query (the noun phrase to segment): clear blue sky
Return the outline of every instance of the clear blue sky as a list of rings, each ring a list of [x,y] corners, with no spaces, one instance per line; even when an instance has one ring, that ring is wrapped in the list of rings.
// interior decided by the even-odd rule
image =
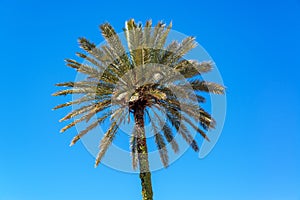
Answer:
[[[97,25],[109,21],[119,32],[124,27],[124,21],[132,17],[139,21],[144,21],[150,17],[155,22],[159,20],[173,21],[174,29],[197,37],[197,41],[210,53],[222,74],[224,82],[228,89],[227,98],[228,102],[226,122],[220,140],[209,156],[202,160],[191,149],[167,169],[153,173],[155,200],[186,200],[300,200],[300,105],[300,85],[299,81],[300,67],[300,0],[270,1],[233,1],[162,1],[103,1],[32,1],[2,0],[0,4],[1,46],[0,50],[2,82],[0,86],[1,96],[0,183],[0,200],[35,200],[70,199],[75,200],[118,199],[140,199],[140,181],[137,175],[128,174],[115,171],[104,166],[93,168],[94,159],[80,143],[71,148],[67,145],[75,134],[75,128],[62,135],[58,133],[63,124],[57,122],[67,110],[52,112],[51,108],[64,100],[50,96],[56,89],[53,84],[65,80],[74,80],[76,73],[71,69],[65,67],[64,58],[74,58],[74,53],[79,50],[77,46],[77,37],[84,36],[96,42],[102,41]]]

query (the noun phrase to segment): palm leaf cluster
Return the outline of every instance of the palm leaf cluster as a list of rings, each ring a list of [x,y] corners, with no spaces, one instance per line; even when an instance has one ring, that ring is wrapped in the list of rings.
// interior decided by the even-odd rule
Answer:
[[[202,108],[200,103],[205,102],[205,98],[201,95],[202,91],[217,94],[224,94],[224,87],[216,83],[203,81],[200,74],[212,71],[212,63],[184,59],[185,55],[192,49],[196,47],[195,37],[188,37],[180,42],[176,41],[166,44],[168,35],[172,27],[171,22],[168,26],[161,22],[152,27],[151,19],[143,26],[133,20],[129,20],[125,24],[124,32],[127,44],[123,44],[116,32],[110,24],[106,23],[100,26],[101,32],[106,41],[105,45],[97,46],[85,38],[79,38],[79,45],[85,52],[75,54],[87,62],[82,63],[71,59],[65,59],[68,66],[85,75],[86,79],[80,81],[60,83],[55,85],[65,88],[52,95],[57,96],[75,94],[81,95],[77,99],[58,105],[54,109],[77,105],[78,106],[59,121],[74,120],[61,129],[61,133],[80,123],[90,122],[88,126],[72,139],[71,145],[75,144],[78,140],[100,124],[110,119],[110,124],[100,143],[95,165],[98,165],[116,136],[120,123],[128,123],[136,107],[141,107],[147,111],[161,159],[164,166],[168,166],[169,161],[167,148],[169,144],[175,153],[179,152],[179,146],[175,139],[176,132],[196,151],[200,150],[191,132],[195,131],[208,140],[205,132],[209,129],[215,127],[215,122],[211,115]],[[134,128],[132,132],[130,144],[133,168],[137,168],[138,152],[138,143],[139,131]],[[166,121],[161,117],[166,116]],[[199,126],[194,122],[199,122]]]

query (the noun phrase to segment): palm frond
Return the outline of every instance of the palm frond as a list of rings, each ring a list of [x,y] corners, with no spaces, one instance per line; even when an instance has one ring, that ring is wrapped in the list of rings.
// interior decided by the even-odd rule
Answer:
[[[90,88],[71,88],[73,89],[68,89],[59,91],[52,94],[52,96],[58,96],[72,94],[82,94],[91,93],[95,93],[95,90],[94,90]]]
[[[177,41],[174,41],[170,43],[167,47],[165,51],[161,51],[161,55],[162,54],[160,59],[159,62],[161,64],[171,66],[169,67],[173,66],[172,63],[173,65],[172,61],[175,60],[176,52],[178,49],[180,45]]]
[[[115,83],[119,80],[118,79],[115,74],[119,71],[113,70],[113,66],[115,66],[116,58],[120,57],[118,56],[115,57],[114,55],[118,55],[108,46],[104,45],[103,44],[102,49],[97,48],[96,45],[90,42],[86,39],[84,38],[80,38],[79,41],[81,48],[88,52],[91,55],[103,64],[107,68],[104,72],[101,78],[101,79],[111,83]],[[92,59],[88,57],[86,57],[90,63]],[[79,56],[84,56],[84,54],[79,54]],[[96,62],[95,60],[94,63]]]
[[[99,49],[98,49],[94,43],[92,43],[85,38],[84,39],[83,37],[78,39],[78,42],[81,48],[98,60],[103,63],[107,63],[105,62],[107,61],[105,56],[103,52]]]
[[[79,63],[77,61],[70,59],[66,59],[65,61],[67,62],[67,66],[68,66],[77,70],[77,71],[87,75],[91,78],[100,78],[101,76],[101,72],[96,69],[88,65]]]
[[[160,155],[161,160],[165,168],[166,167],[167,167],[169,163],[168,151],[167,150],[166,145],[162,136],[158,131],[155,135],[155,142],[157,145],[158,150]]]
[[[71,88],[75,87],[80,88],[80,87],[84,88],[92,86],[95,87],[93,86],[97,86],[98,83],[94,81],[83,81],[73,82],[69,81],[71,82],[66,82],[55,84],[56,86],[65,87],[71,87]]]
[[[172,130],[169,126],[167,122],[164,123],[161,119],[161,118],[156,112],[153,108],[152,110],[156,118],[159,122],[160,127],[162,127],[162,130],[166,139],[168,143],[170,143],[172,148],[175,153],[179,152],[179,147],[175,139],[174,138],[172,131]]]
[[[84,59],[94,66],[99,70],[98,76],[96,77],[98,80],[102,80],[107,82],[110,83],[114,83],[120,78],[120,74],[118,73],[118,69],[116,69],[115,64],[116,61],[110,56],[106,56],[108,55],[104,54],[108,52],[101,52],[103,53],[103,57],[101,57],[101,62],[99,62],[99,59],[97,60],[93,58],[82,53],[78,53],[77,51],[76,55],[79,57]]]
[[[155,142],[157,146],[160,156],[160,158],[165,168],[166,166],[167,168],[169,161],[168,153],[165,142],[162,136],[159,132],[157,127],[155,123],[156,120],[152,119],[151,120],[152,127],[154,134]]]
[[[184,116],[183,114],[182,116],[181,116],[183,120],[189,124],[192,128],[202,135],[202,137],[208,141],[210,141],[206,134],[203,132],[205,131],[203,131],[196,126],[194,122],[189,119],[189,118]]]
[[[109,45],[113,52],[114,52],[120,57],[126,60],[122,60],[121,58],[121,61],[125,61],[124,62],[122,66],[124,66],[129,63],[128,60],[127,56],[123,56],[126,55],[125,49],[120,40],[120,39],[114,29],[109,23],[105,23],[105,24],[100,25],[100,28],[102,35],[105,39]]]
[[[105,109],[110,107],[111,105],[111,100],[109,99],[110,100],[101,101],[103,102],[98,102],[92,110],[90,110],[86,117],[86,121],[88,122],[91,118],[99,112]]]
[[[68,113],[66,116],[59,120],[59,122],[60,122],[71,119],[72,118],[81,114],[88,112],[94,108],[95,106],[95,104],[93,103],[86,105],[78,108]]]
[[[159,43],[159,41],[161,37],[161,35],[163,32],[165,24],[160,21],[160,23],[159,21],[155,27],[154,26],[153,32],[151,38],[151,46],[153,49],[157,49],[156,47]]]
[[[87,122],[87,119],[90,113],[88,113],[84,115],[78,119],[75,120],[64,127],[59,131],[62,133],[66,131],[66,130],[72,127],[81,122],[86,120]],[[101,116],[109,115],[107,114],[108,113],[104,114]],[[104,117],[103,121],[105,119]],[[102,123],[102,120],[101,121]]]
[[[124,32],[129,50],[129,55],[130,55],[133,68],[137,66],[140,66],[135,62],[140,58],[138,55],[139,52],[137,51],[141,51],[140,49],[142,42],[143,34],[142,36],[142,31],[141,27],[137,25],[133,19],[128,20],[130,21],[125,22],[125,27]]]
[[[150,20],[146,21],[146,23],[144,29],[143,39],[145,46],[147,49],[151,49],[152,48],[151,43],[151,36],[152,24],[152,20]]]
[[[188,144],[190,144],[194,151],[199,151],[198,145],[197,144],[193,137],[190,133],[186,127],[183,123],[180,123],[181,117],[180,110],[179,112],[176,108],[172,108],[167,105],[168,104],[161,103],[161,104],[166,110],[166,114],[167,118],[175,128],[177,131]]]
[[[188,37],[184,39],[183,39],[181,43],[180,44],[180,45],[175,54],[176,54],[176,58],[179,59],[181,58],[191,50],[196,47],[195,37]]]
[[[190,133],[184,124],[182,123],[180,127],[179,133],[187,143],[191,145],[192,149],[196,152],[200,151],[199,150],[198,144],[197,143],[194,139],[194,138]]]
[[[163,49],[167,39],[169,33],[172,27],[172,23],[171,21],[167,28],[163,30],[162,34],[157,39],[156,46],[155,44],[154,49],[159,49],[159,50]]]
[[[169,108],[170,107],[172,107],[178,110],[180,109],[182,113],[186,113],[188,116],[193,118],[197,120],[199,120],[200,123],[205,130],[207,130],[210,128],[215,128],[215,121],[210,114],[205,111],[204,109],[198,107],[200,106],[193,104],[193,102],[186,103],[184,102],[180,102],[175,99],[169,99],[167,100]]]
[[[209,62],[204,62],[198,63],[197,61],[189,60],[182,60],[173,68],[178,71],[186,78],[191,78],[203,74],[201,73],[205,73],[211,71],[212,67],[211,63]]]
[[[77,104],[81,104],[82,103],[91,101],[95,100],[95,99],[94,95],[84,95],[84,96],[75,100],[71,101],[61,104],[58,105],[53,108],[53,110],[54,110],[62,108],[73,105]]]
[[[103,157],[108,149],[114,138],[117,131],[118,127],[116,122],[113,122],[112,124],[105,134],[100,143],[99,149],[100,149],[95,162],[95,167],[97,167],[101,161]]]
[[[70,144],[70,146],[72,146],[82,137],[90,131],[97,127],[97,125],[101,124],[108,116],[109,118],[109,114],[105,114],[107,115],[104,115],[100,118],[96,120],[92,123],[85,129],[83,130],[77,135],[73,138]]]
[[[181,43],[178,45],[173,47],[177,47],[173,49],[170,51],[172,52],[170,56],[171,59],[168,60],[168,65],[172,66],[173,65],[177,63],[181,58],[191,50],[196,47],[195,37],[187,37],[187,38],[183,39]]]
[[[192,81],[190,83],[193,89],[197,91],[209,92],[215,94],[223,94],[225,93],[225,89],[224,86],[221,85],[216,83],[204,81],[196,80]]]
[[[102,63],[95,59],[90,56],[87,55],[83,53],[77,52],[76,55],[81,58],[85,59],[85,61],[87,61],[92,64],[92,65],[97,67],[100,71],[100,72],[104,70],[105,70],[106,66],[102,64]]]

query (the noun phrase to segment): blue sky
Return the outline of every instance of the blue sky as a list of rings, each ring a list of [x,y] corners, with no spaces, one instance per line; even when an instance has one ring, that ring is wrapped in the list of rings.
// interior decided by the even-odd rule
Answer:
[[[88,1],[16,1],[2,0],[0,4],[1,46],[0,50],[2,82],[0,86],[2,106],[1,110],[0,169],[0,200],[97,199],[140,199],[140,181],[137,175],[128,174],[116,171],[104,166],[93,168],[94,159],[80,143],[71,148],[67,145],[76,133],[74,128],[63,135],[58,132],[62,125],[57,122],[67,110],[52,112],[51,108],[67,99],[50,97],[56,89],[53,84],[61,81],[74,80],[76,73],[64,65],[64,58],[75,58],[74,53],[79,50],[77,46],[77,38],[83,36],[100,43],[102,39],[97,25],[109,21],[119,32],[123,28],[125,20],[132,18],[143,22],[147,19],[173,21],[173,28],[188,35],[194,35],[199,43],[210,53],[222,74],[224,82],[227,87],[227,113],[225,125],[221,137],[213,151],[202,161],[191,149],[166,170],[161,170],[153,173],[154,199],[227,200],[300,200],[300,194],[300,105],[300,86],[299,82],[300,64],[300,0],[272,1],[185,1],[181,2],[161,1],[144,2],[140,1]]]

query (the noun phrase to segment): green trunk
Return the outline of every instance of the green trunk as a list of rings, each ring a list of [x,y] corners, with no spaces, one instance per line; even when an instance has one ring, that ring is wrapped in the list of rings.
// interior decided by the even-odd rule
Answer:
[[[151,173],[149,169],[148,153],[146,139],[144,127],[144,107],[140,107],[140,108],[135,109],[134,115],[136,128],[138,135],[137,133],[138,156],[140,172],[140,176],[142,188],[142,200],[153,200],[153,196],[151,178]]]

